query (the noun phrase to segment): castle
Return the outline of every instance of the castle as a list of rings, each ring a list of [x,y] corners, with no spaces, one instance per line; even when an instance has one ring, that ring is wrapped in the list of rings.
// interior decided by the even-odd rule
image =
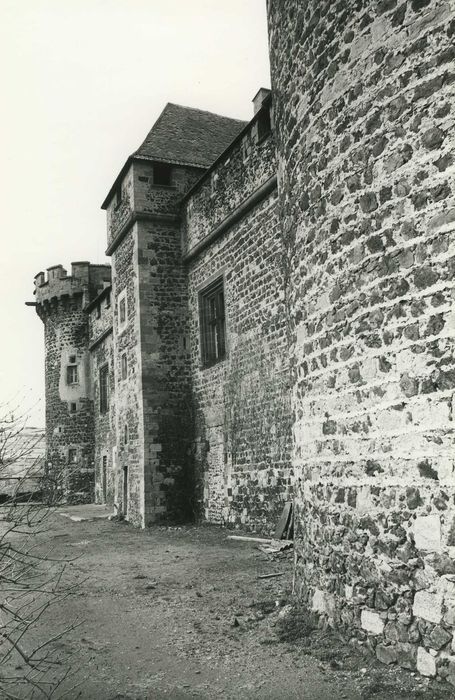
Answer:
[[[262,88],[254,99],[254,117],[246,123],[169,103],[139,149],[128,158],[102,204],[107,213],[108,249],[113,267],[73,263],[70,277],[60,265],[36,276],[34,305],[45,326],[47,467],[60,476],[68,499],[115,503],[129,521],[139,526],[201,514],[208,522],[225,522],[268,531],[289,499],[295,503],[296,590],[312,609],[373,647],[378,659],[455,681],[455,512],[453,404],[455,382],[454,341],[455,202],[454,179],[455,7],[446,0],[268,1],[272,93]]]

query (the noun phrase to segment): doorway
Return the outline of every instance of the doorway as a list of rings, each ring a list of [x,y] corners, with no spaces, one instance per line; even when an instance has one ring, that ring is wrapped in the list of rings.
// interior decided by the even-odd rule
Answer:
[[[128,466],[123,466],[123,501],[122,505],[124,518],[127,519],[128,515]]]

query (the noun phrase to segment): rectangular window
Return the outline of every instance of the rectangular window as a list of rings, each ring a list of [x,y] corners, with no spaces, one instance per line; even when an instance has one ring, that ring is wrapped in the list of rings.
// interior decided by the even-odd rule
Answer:
[[[76,365],[72,365],[72,364],[67,366],[67,383],[68,385],[77,384],[78,382],[78,366]]]
[[[111,302],[111,294],[109,291],[106,295],[106,302],[105,304],[106,308],[110,308]]]
[[[72,464],[76,463],[77,459],[77,452],[76,448],[69,448],[68,453],[68,461],[71,465]]]
[[[98,320],[101,316],[101,305],[99,302],[96,307],[96,317]]]
[[[124,381],[127,377],[127,368],[128,370],[127,363],[127,357],[126,353],[124,353],[121,358],[121,377]]]
[[[70,405],[70,411],[71,413],[75,413],[77,409],[77,404],[73,402],[71,402]]]
[[[118,295],[117,307],[118,325],[120,334],[126,327],[127,325],[128,314],[127,301],[127,290],[125,289]]]
[[[126,423],[124,426],[124,443],[125,445],[128,444],[128,426]]]
[[[163,163],[155,163],[153,166],[153,184],[163,186],[171,186],[172,182],[172,169],[170,165]]]
[[[225,358],[226,353],[225,328],[224,287],[222,278],[221,278],[202,291],[199,296],[200,325],[201,335],[201,356],[202,364],[205,368]]]
[[[100,368],[99,373],[99,401],[100,413],[107,413],[109,406],[109,401],[108,378],[108,366],[107,364]]]

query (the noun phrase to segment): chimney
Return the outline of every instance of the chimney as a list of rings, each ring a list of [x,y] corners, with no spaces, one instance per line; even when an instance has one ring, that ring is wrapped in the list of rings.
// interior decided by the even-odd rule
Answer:
[[[254,111],[255,115],[261,108],[264,101],[270,94],[272,90],[265,88],[261,87],[253,99]]]

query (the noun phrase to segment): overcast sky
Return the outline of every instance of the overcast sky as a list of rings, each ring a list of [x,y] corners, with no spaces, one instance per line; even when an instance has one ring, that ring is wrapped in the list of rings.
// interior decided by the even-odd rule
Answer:
[[[99,207],[128,155],[137,148],[168,101],[243,119],[252,117],[252,98],[260,86],[270,87],[265,0],[31,0],[0,0],[0,56],[2,69],[0,122],[2,227],[0,265],[1,330],[0,381],[2,401],[19,394],[32,409],[32,423],[44,427],[44,362],[43,327],[33,308],[24,306],[26,300],[33,300],[33,277],[37,272],[60,262],[69,269],[71,261],[105,262],[105,215]]]

